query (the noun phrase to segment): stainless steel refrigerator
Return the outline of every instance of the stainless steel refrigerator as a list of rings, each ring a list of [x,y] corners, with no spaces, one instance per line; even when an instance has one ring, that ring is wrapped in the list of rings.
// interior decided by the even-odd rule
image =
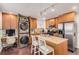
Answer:
[[[65,37],[66,38],[68,39],[68,45],[69,51],[70,49],[73,53],[74,52],[76,47],[75,48],[76,43],[76,39],[77,39],[76,35],[77,27],[75,22],[70,22],[68,23],[64,23],[64,29],[65,33],[64,31]]]
[[[77,37],[76,38],[77,34],[76,36],[77,27],[75,22],[69,22],[65,23],[62,23],[57,27],[60,28],[64,31],[64,35],[63,33],[65,39],[66,37],[68,40],[68,49],[73,52],[74,52],[76,47],[76,43]]]

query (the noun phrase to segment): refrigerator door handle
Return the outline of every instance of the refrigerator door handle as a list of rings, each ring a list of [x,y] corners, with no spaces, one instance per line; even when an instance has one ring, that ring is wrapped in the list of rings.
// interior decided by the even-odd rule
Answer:
[[[76,33],[74,33],[74,36],[76,36]]]

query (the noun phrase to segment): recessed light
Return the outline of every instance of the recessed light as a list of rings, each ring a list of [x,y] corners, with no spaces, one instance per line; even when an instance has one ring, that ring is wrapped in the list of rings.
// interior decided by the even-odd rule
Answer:
[[[73,10],[77,9],[77,6],[73,6],[72,8]]]
[[[52,12],[56,11],[54,10],[56,9],[51,9]]]

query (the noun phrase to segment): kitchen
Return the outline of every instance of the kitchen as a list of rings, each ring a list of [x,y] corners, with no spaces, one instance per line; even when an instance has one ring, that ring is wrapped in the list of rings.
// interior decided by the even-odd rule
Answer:
[[[6,3],[2,3],[0,7],[2,8],[0,12],[0,50],[1,50],[0,54],[7,55],[7,54],[11,55],[10,54],[18,55],[22,54],[20,55],[35,55],[39,54],[38,55],[44,54],[48,55],[46,54],[55,55],[78,55],[79,53],[78,54],[79,48],[78,50],[79,45],[78,40],[79,42],[78,37],[79,37],[78,34],[78,23],[79,25],[78,16],[78,8],[79,10],[78,6],[79,4],[77,3],[72,3],[74,4],[68,3],[68,7],[67,4],[63,3],[55,3],[57,4],[46,3],[30,4],[32,3],[27,4],[26,2],[26,4],[16,3],[12,4]],[[39,40],[37,41],[40,43],[40,38],[45,40],[45,41],[43,45],[47,46],[48,45],[51,50],[47,52],[40,50],[41,49],[37,46],[30,47],[35,43],[33,43],[33,39]],[[44,50],[49,48],[42,47]],[[11,50],[12,48],[13,52]],[[29,5],[29,9],[28,7]],[[41,44],[39,44],[37,44],[39,45]],[[33,48],[33,52],[32,50]],[[9,50],[9,54],[8,52]],[[20,6],[22,7],[19,7]],[[33,9],[35,10],[32,10]],[[20,52],[17,52],[18,51]],[[18,53],[15,53],[16,52]]]

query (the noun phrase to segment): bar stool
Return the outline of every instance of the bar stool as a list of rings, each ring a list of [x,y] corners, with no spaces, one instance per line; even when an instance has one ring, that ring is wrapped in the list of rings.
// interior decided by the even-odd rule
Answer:
[[[46,43],[45,39],[44,39],[40,37],[38,37],[39,45],[39,51],[44,55],[48,55],[46,54],[52,53],[54,56],[54,49],[51,47],[47,45],[46,44]]]
[[[35,36],[30,36],[32,37],[32,41],[31,50],[31,55],[33,53],[35,56],[37,52],[38,53],[39,52],[38,48],[39,49],[38,39],[37,41]]]

